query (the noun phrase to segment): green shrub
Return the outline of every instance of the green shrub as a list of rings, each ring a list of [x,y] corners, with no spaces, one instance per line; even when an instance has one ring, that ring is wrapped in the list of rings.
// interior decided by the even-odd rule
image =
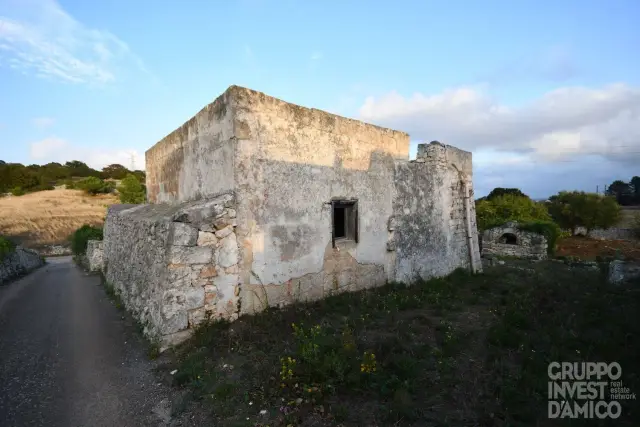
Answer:
[[[0,236],[0,260],[4,259],[5,256],[15,250],[15,244],[10,240],[4,237]]]
[[[25,194],[25,191],[20,187],[15,187],[11,189],[10,192],[13,196],[21,196]]]
[[[94,195],[102,193],[111,193],[115,188],[115,184],[111,181],[104,181],[99,178],[91,176],[80,181],[76,184],[76,188],[80,189],[84,191],[89,194]]]
[[[557,242],[562,233],[561,228],[555,223],[551,221],[531,221],[533,222],[519,223],[518,227],[520,230],[533,232],[544,235],[548,242],[547,253],[554,256]]]
[[[562,228],[571,230],[574,235],[578,227],[585,227],[588,232],[597,228],[607,229],[615,225],[619,220],[621,213],[621,208],[613,197],[603,196],[599,194],[574,191],[570,192],[564,191],[550,197],[549,210],[555,222],[559,224]]]
[[[145,188],[140,181],[135,175],[129,173],[121,182],[121,186],[117,188],[120,194],[120,199],[121,203],[130,204],[140,204],[145,203],[146,199],[146,193]]]
[[[66,180],[62,183],[64,184],[66,189],[76,189],[76,185],[74,181],[70,179]]]
[[[103,232],[102,228],[100,228],[85,224],[74,232],[70,237],[71,245],[72,252],[76,255],[82,255],[86,253],[87,243],[90,240],[103,240]]]
[[[511,194],[505,194],[494,197],[490,200],[486,199],[477,201],[476,205],[477,227],[481,231],[504,224],[509,221],[515,221],[523,223],[530,222],[547,222],[552,221],[546,207],[543,203],[533,201],[529,198]]]

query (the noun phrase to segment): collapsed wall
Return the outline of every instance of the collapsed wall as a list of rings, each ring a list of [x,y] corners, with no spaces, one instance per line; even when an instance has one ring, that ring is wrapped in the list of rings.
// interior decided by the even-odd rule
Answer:
[[[45,262],[38,252],[18,246],[15,250],[5,255],[0,261],[0,284],[7,282],[12,279],[19,277],[45,264]]]
[[[108,210],[104,231],[105,278],[108,284],[114,287],[121,297],[125,306],[145,327],[145,334],[158,340],[163,347],[181,342],[191,334],[191,329],[208,318],[235,319],[238,311],[238,273],[239,253],[235,230],[235,203],[233,194],[225,194],[217,197],[176,205],[112,205]]]

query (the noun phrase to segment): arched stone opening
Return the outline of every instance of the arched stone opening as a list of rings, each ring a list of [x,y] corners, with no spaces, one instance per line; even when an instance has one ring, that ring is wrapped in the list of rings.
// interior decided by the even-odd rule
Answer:
[[[511,233],[505,233],[500,237],[499,241],[500,243],[505,244],[517,245],[518,243],[517,237],[515,234]]]

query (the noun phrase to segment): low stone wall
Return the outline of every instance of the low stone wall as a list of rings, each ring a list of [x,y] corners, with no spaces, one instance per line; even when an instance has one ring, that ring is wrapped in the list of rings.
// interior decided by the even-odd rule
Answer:
[[[38,252],[18,246],[15,251],[5,255],[0,262],[0,285],[12,279],[19,277],[45,264],[43,259]]]
[[[639,240],[635,230],[630,228],[610,228],[608,229],[596,229],[592,230],[588,233],[588,237],[596,239],[605,240]],[[583,227],[576,228],[575,235],[583,236],[587,236],[587,230]]]
[[[43,256],[47,257],[48,256],[63,256],[72,255],[71,248],[66,246],[60,245],[47,245],[40,249],[39,248],[39,253]]]
[[[91,272],[98,272],[103,271],[104,267],[104,258],[103,241],[97,240],[89,240],[87,243],[87,248],[84,260],[85,267]]]
[[[536,259],[541,260],[547,258],[547,251],[548,247],[547,240],[544,235],[519,229],[517,222],[508,222],[502,226],[493,228],[485,231],[482,236],[482,251],[481,253],[483,257],[495,256],[507,256],[528,259]]]
[[[114,205],[109,207],[104,230],[104,240],[105,278],[119,293],[126,307],[145,327],[145,332],[150,338],[159,340],[162,347],[179,343],[189,336],[193,328],[209,317],[222,318],[233,320],[238,316],[239,274],[238,266],[240,253],[235,232],[235,201],[233,195],[226,194],[217,197],[178,205]]]
[[[608,282],[615,284],[620,284],[631,281],[631,280],[640,279],[640,263],[636,262],[623,261],[619,260],[614,260],[609,265],[609,269]]]

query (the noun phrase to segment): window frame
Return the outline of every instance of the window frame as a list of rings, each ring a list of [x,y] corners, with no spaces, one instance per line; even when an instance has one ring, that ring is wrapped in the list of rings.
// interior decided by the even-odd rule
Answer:
[[[358,201],[357,199],[331,199],[331,223],[332,243],[332,247],[336,248],[336,241],[352,241],[358,244],[359,238]],[[345,237],[337,237],[335,231],[336,231],[335,212],[336,208],[345,208],[345,213],[344,217]]]

